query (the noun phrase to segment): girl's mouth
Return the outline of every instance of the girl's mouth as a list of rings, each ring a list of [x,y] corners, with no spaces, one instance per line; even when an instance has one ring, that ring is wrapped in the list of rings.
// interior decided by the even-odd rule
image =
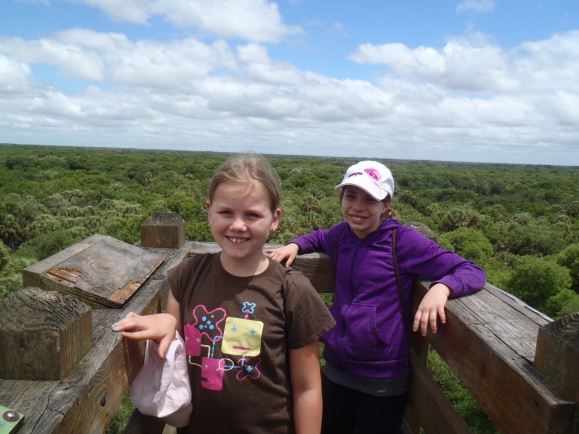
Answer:
[[[241,244],[247,241],[249,239],[245,238],[231,237],[227,237],[232,243],[237,244]]]
[[[356,223],[360,223],[364,222],[366,218],[365,217],[350,215],[350,218],[352,222]]]

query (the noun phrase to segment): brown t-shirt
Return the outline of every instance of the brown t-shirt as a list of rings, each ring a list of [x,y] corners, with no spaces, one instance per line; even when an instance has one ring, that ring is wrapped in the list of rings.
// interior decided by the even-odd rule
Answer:
[[[334,325],[334,320],[307,278],[295,270],[287,271],[284,266],[270,259],[268,269],[259,275],[247,277],[233,276],[224,270],[218,254],[198,254],[183,261],[167,274],[174,298],[179,302],[188,358],[194,411],[190,421],[190,432],[198,434],[246,433],[251,434],[294,434],[291,389],[288,364],[288,349],[299,349],[317,339]]]

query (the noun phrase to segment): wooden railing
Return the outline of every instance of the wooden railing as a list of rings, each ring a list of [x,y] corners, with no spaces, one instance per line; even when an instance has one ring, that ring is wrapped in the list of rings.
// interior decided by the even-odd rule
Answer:
[[[407,432],[419,433],[421,427],[426,434],[471,433],[426,368],[429,346],[434,348],[497,426],[504,434],[571,434],[579,432],[579,312],[554,321],[507,293],[487,283],[482,291],[471,296],[449,301],[447,305],[447,324],[438,328],[440,332],[424,337],[414,333],[410,358],[412,371],[410,404],[406,414]],[[128,390],[128,386],[142,365],[144,346],[142,342],[124,340],[110,330],[110,325],[130,311],[142,314],[160,312],[167,292],[166,272],[189,254],[218,250],[217,244],[184,241],[182,228],[175,228],[175,219],[165,227],[156,220],[154,230],[142,228],[142,247],[163,256],[164,261],[120,309],[91,309],[92,345],[63,378],[41,381],[17,379],[0,379],[0,404],[25,414],[17,433],[103,433]],[[24,339],[29,332],[53,334],[51,316],[67,306],[54,306],[48,311],[41,306],[37,310],[47,317],[19,329],[13,325],[27,317],[36,302],[29,291],[42,285],[37,276],[62,260],[103,239],[102,235],[96,235],[26,269],[23,273],[26,288],[22,289],[21,304],[15,306],[9,318],[0,319],[0,339],[9,335]],[[323,254],[310,254],[297,257],[293,267],[305,273],[319,293],[333,292],[334,274],[329,258]],[[158,420],[144,417],[135,411],[125,433],[161,433],[165,426]],[[5,366],[29,359],[36,351],[21,342],[20,349],[7,354],[3,339],[0,343],[0,359]],[[416,282],[414,310],[427,289],[429,282],[420,280]],[[83,310],[75,317],[73,325],[87,321]],[[170,246],[164,244],[163,230],[170,231]]]

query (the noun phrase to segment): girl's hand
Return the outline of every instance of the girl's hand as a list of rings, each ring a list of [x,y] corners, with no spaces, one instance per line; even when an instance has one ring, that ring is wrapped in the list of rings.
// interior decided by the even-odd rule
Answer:
[[[299,250],[299,246],[295,243],[291,243],[277,249],[269,249],[265,252],[269,253],[271,258],[276,261],[281,263],[287,259],[285,266],[290,267],[297,255]]]
[[[163,360],[171,342],[175,339],[177,320],[173,315],[165,313],[142,316],[129,312],[125,318],[118,321],[111,327],[114,332],[121,332],[122,336],[127,339],[144,340],[151,339],[159,343],[159,348],[158,355]]]
[[[431,287],[422,300],[415,315],[412,329],[415,333],[420,326],[422,336],[426,336],[429,324],[433,333],[437,333],[437,319],[439,315],[442,324],[446,323],[445,307],[446,303],[452,292],[450,288],[442,283],[438,283]]]

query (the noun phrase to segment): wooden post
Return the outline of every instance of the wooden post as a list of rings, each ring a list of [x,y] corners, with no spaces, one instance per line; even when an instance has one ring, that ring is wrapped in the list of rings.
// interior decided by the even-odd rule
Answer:
[[[156,212],[149,217],[141,226],[141,247],[166,248],[178,249],[182,247],[185,242],[185,222],[178,214],[169,212]]]
[[[575,402],[576,406],[572,432],[579,432],[579,311],[545,325],[539,329],[535,356],[534,367],[553,383],[563,394],[566,398]]]
[[[88,351],[92,345],[92,319],[90,307],[72,296],[62,295],[53,291],[47,291],[34,287],[27,287],[7,295],[0,304],[0,378],[19,380],[60,380],[66,377],[74,366]]]

